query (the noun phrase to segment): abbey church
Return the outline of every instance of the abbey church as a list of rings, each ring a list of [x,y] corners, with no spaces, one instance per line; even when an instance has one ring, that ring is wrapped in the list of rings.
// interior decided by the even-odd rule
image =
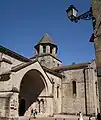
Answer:
[[[99,96],[98,89],[97,76],[95,60],[92,60],[88,62],[69,65],[63,65],[61,60],[59,59],[57,55],[58,51],[58,47],[53,41],[51,37],[46,33],[41,39],[38,43],[38,44],[34,46],[35,51],[35,55],[30,58],[27,58],[15,52],[14,52],[3,46],[0,46],[0,118],[11,119],[11,118],[18,119],[20,115],[21,116],[30,116],[31,112],[32,109],[36,109],[38,114],[36,115],[39,116],[49,116],[51,117],[57,115],[76,115],[80,112],[87,116],[88,115],[96,115],[99,110]]]

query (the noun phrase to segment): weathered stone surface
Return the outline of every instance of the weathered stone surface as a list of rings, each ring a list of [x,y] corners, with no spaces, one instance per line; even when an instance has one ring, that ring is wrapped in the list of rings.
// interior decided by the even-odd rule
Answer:
[[[0,62],[0,76],[2,76],[9,75],[9,79],[0,81],[0,117],[10,119],[16,119],[20,116],[30,117],[31,115],[31,110],[37,110],[37,116],[39,117],[43,117],[50,116],[49,120],[50,119],[55,119],[51,116],[64,114],[69,115],[76,115],[81,111],[84,115],[95,114],[96,114],[99,109],[99,97],[97,93],[98,86],[97,81],[97,75],[95,71],[96,69],[95,61],[91,61],[91,63],[85,63],[67,66],[63,67],[60,60],[57,57],[57,46],[53,44],[49,43],[44,43],[45,46],[46,44],[46,53],[43,53],[43,43],[41,44],[42,43],[38,44],[36,48],[36,52],[34,53],[38,54],[30,59],[24,58],[22,56],[18,55],[17,54],[17,59],[14,58],[9,55],[2,53],[2,56],[0,53],[0,58],[1,60],[3,56],[4,57],[13,63],[11,64],[3,62]],[[58,68],[57,72],[54,71],[53,67]],[[18,60],[18,56],[22,57],[20,58],[22,59]],[[27,62],[23,61],[23,59],[28,61]]]
[[[96,57],[96,63],[97,69],[98,75],[97,73],[98,77],[99,91],[99,97],[100,101],[99,99],[100,103],[100,112],[101,110],[101,74],[99,70],[101,69],[101,0],[92,0],[92,8],[93,16],[94,16],[96,20],[96,24],[94,32],[95,37],[94,42],[95,51]]]

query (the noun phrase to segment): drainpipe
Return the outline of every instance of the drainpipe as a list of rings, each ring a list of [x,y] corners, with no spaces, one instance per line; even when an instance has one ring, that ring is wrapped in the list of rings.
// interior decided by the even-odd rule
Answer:
[[[54,85],[55,83],[53,78],[52,80],[52,93],[53,99],[52,97],[53,101],[53,115],[52,115],[53,117],[55,113],[54,112],[54,106],[55,108],[54,104],[55,100],[54,102]]]
[[[86,68],[85,67],[83,71],[84,75],[84,82],[85,94],[85,107],[86,117],[87,115],[87,97],[86,84],[86,73],[85,72]]]

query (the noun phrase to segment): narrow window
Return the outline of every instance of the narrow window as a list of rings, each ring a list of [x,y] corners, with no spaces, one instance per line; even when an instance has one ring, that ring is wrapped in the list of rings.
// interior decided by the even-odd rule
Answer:
[[[43,53],[46,53],[46,46],[43,46]]]
[[[52,54],[53,47],[50,47],[50,53]]]
[[[39,54],[39,46],[37,49],[37,53]]]
[[[57,86],[57,98],[59,98],[59,86]]]
[[[97,86],[97,82],[95,82],[96,90],[96,95],[98,95]]]
[[[56,65],[59,66],[59,63]]]
[[[40,112],[43,113],[44,113],[44,100],[42,98],[40,101]]]
[[[73,94],[76,94],[76,81],[73,81],[72,84],[73,90]]]

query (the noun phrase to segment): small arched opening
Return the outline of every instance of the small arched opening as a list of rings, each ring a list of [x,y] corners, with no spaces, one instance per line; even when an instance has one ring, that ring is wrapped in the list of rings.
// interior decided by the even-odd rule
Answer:
[[[73,95],[76,95],[76,81],[72,81],[73,93]]]
[[[32,104],[37,102],[39,95],[42,95],[40,94],[44,92],[41,92],[44,90],[45,92],[46,86],[45,80],[42,74],[37,70],[34,69],[29,71],[23,76],[20,86],[19,101],[19,116],[24,116],[25,112],[29,109]]]

